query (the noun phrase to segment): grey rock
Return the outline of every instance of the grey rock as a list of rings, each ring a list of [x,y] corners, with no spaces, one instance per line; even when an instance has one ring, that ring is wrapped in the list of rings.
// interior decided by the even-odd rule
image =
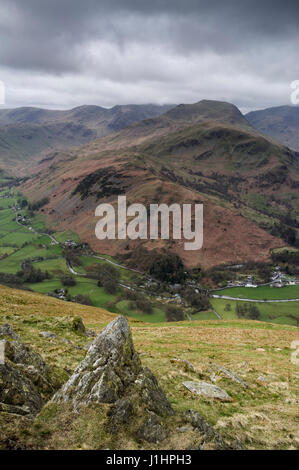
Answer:
[[[85,334],[86,330],[85,326],[84,325],[83,321],[81,317],[74,317],[72,320],[72,324],[71,326],[73,331],[80,334]]]
[[[215,373],[212,373],[210,376],[210,380],[214,383],[218,382],[217,381],[217,377],[218,378]]]
[[[27,408],[31,414],[35,414],[40,410],[43,405],[43,400],[40,394],[37,390],[32,382],[16,368],[7,363],[0,365],[0,402],[6,405],[16,407]]]
[[[219,373],[222,374],[233,381],[239,384],[245,388],[249,388],[249,386],[245,381],[228,369],[222,366],[216,365],[218,364],[213,364],[212,366],[214,370],[215,370]]]
[[[216,449],[221,450],[226,450],[230,448],[223,439],[211,425],[197,412],[193,410],[187,410],[183,416],[186,422],[191,424],[193,428],[200,432],[202,435],[204,440],[200,447],[202,448],[207,442],[214,442],[216,446]]]
[[[264,376],[259,376],[257,379],[257,381],[264,383],[266,383],[267,380],[266,379]]]
[[[156,378],[152,372],[147,367],[143,367],[140,372],[135,381],[136,390],[139,394],[146,405],[147,409],[161,416],[166,417],[175,414],[166,396],[163,391],[160,387]]]
[[[0,339],[11,339],[15,340],[20,341],[20,337],[16,334],[10,324],[4,324],[0,329]]]
[[[187,381],[182,384],[190,391],[190,392],[195,393],[198,395],[220,400],[225,401],[231,401],[231,398],[226,391],[214,385],[204,382]]]
[[[125,398],[120,399],[114,404],[109,413],[109,422],[108,427],[110,432],[114,433],[120,425],[124,425],[128,423],[131,419],[134,413],[134,406],[133,402],[131,398],[127,398],[123,397]]]
[[[123,317],[118,317],[107,326],[98,336],[92,344],[85,358],[79,365],[67,383],[54,396],[53,401],[71,401],[79,403],[85,403],[100,402],[113,403],[119,399],[125,387],[129,385],[134,379],[141,369],[141,364],[139,359],[133,348],[133,344],[127,320]]]
[[[188,432],[193,430],[193,427],[191,426],[185,425],[187,426],[180,426],[176,428],[176,431],[182,433]]]
[[[8,413],[13,414],[22,415],[24,416],[30,414],[31,412],[30,408],[26,406],[21,406],[11,405],[3,403],[0,403],[0,412]]]
[[[149,418],[145,420],[143,424],[137,432],[137,439],[142,441],[146,441],[152,443],[158,443],[164,440],[167,436],[167,434],[161,423],[160,419],[154,414],[151,414]]]
[[[147,409],[157,412],[160,416],[167,416],[174,413],[164,393],[159,386],[155,377],[149,369],[142,367],[140,359],[134,348],[130,329],[126,317],[119,316],[109,324],[97,337],[91,345],[84,360],[79,364],[74,373],[66,383],[53,397],[53,402],[72,402],[75,407],[85,404],[94,403],[114,403],[124,397],[134,397],[135,403],[142,402]]]
[[[175,358],[171,360],[171,362],[175,362],[182,363],[186,372],[195,372],[195,368],[194,368],[193,364],[188,361],[184,359],[176,358]]]
[[[0,401],[2,404],[2,409],[6,406],[15,413],[25,414],[26,410],[32,414],[36,414],[41,408],[45,400],[51,397],[55,391],[49,373],[49,369],[42,357],[20,341],[20,337],[16,335],[10,325],[5,325],[1,329],[1,338],[7,338],[1,341],[2,359],[0,363]]]
[[[41,334],[40,335],[48,339],[54,339],[56,338],[56,334],[50,332],[44,331],[39,333]]]

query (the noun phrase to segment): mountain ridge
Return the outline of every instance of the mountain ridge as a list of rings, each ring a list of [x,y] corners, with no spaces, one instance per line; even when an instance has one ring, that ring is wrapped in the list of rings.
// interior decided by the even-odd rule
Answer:
[[[86,105],[64,111],[50,110],[26,107],[9,110],[0,110],[0,139],[1,167],[11,173],[26,174],[28,164],[43,159],[51,152],[66,148],[80,146],[98,138],[120,130],[135,122],[158,115],[171,108],[171,105],[153,105],[128,105],[118,106],[108,109],[93,105]]]
[[[299,107],[297,106],[283,105],[285,106],[272,107],[261,110],[249,112],[245,115],[246,119],[251,123],[251,125],[261,132],[274,138],[281,142],[283,144],[296,150],[299,150]]]
[[[205,217],[206,231],[204,249],[195,254],[184,252],[181,242],[169,241],[156,243],[160,248],[177,251],[187,266],[202,265],[206,267],[224,262],[247,260],[269,259],[270,249],[284,245],[282,238],[283,228],[275,228],[282,223],[282,214],[289,213],[295,217],[297,175],[298,154],[268,138],[252,128],[233,105],[206,101],[191,105],[181,105],[162,115],[133,124],[123,130],[94,141],[80,148],[58,154],[52,159],[34,167],[35,174],[21,187],[29,198],[34,191],[35,199],[47,195],[50,201],[43,211],[57,227],[79,231],[81,238],[91,244],[96,251],[117,255],[135,251],[140,243],[116,241],[96,241],[94,234],[95,219],[94,214],[95,207],[102,201],[115,203],[120,190],[131,201],[136,201],[147,205],[154,200],[168,204],[202,201],[206,204]],[[145,249],[150,250],[156,245],[150,241],[143,243]],[[223,112],[216,111],[218,121],[211,118],[219,105]],[[292,200],[288,194],[295,195]]]

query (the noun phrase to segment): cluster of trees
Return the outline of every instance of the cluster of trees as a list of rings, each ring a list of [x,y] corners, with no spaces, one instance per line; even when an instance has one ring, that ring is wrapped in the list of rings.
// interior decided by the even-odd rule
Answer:
[[[60,277],[61,282],[63,286],[67,287],[71,287],[76,285],[76,280],[74,276],[70,274],[62,274]]]
[[[183,321],[185,318],[184,312],[182,308],[178,306],[172,304],[168,304],[166,307],[165,312],[165,317],[167,322],[172,322]]]
[[[133,310],[137,310],[149,315],[153,313],[153,306],[151,302],[145,297],[140,293],[135,291],[128,290],[123,293],[123,294],[126,299],[130,301],[129,304],[129,309]]]
[[[107,263],[103,264],[98,264],[94,266],[90,275],[93,278],[98,279],[98,284],[97,282],[98,287],[103,287],[106,293],[113,295],[117,292],[120,275],[119,271],[113,266]]]
[[[92,306],[92,303],[88,295],[78,294],[76,296],[72,297],[72,301],[83,305]]]
[[[273,262],[273,263],[277,264],[284,265],[284,269],[287,274],[294,275],[298,275],[299,273],[299,251],[291,250],[282,250],[284,251],[276,252],[272,252],[271,255]]]
[[[273,263],[278,264],[276,263],[291,264],[299,264],[299,251],[291,250],[289,250],[285,249],[287,250],[282,250],[278,252],[273,252],[272,251],[271,256]]]
[[[0,273],[0,282],[1,284],[13,287],[17,286],[18,287],[22,284],[22,280],[17,276],[12,274],[4,273]]]
[[[48,197],[45,197],[35,202],[29,204],[28,207],[30,211],[37,211],[43,207],[43,206],[47,205],[50,201]]]
[[[75,265],[76,266],[81,266],[82,264],[81,260],[73,248],[67,247],[63,249],[62,255],[71,266]]]
[[[51,276],[48,271],[43,271],[34,267],[31,261],[28,261],[23,263],[22,269],[17,273],[17,276],[25,283],[38,283],[51,278]]]
[[[20,208],[23,209],[28,206],[28,201],[25,199],[18,199],[18,201],[17,202]]]
[[[184,282],[186,276],[183,263],[179,256],[175,254],[169,253],[167,254],[160,254],[159,257],[154,259],[151,264],[149,268],[149,272],[152,277],[162,282],[171,283],[179,283]]]
[[[194,309],[194,313],[207,310],[211,307],[208,296],[203,293],[197,293],[191,288],[186,288],[184,292],[184,298],[190,306]]]
[[[260,312],[256,305],[251,303],[245,304],[247,303],[241,304],[237,303],[236,306],[236,313],[239,319],[240,318],[245,318],[254,320],[258,320],[260,317]]]
[[[295,228],[285,225],[284,224],[280,222],[281,223],[276,223],[271,230],[271,234],[274,236],[281,238],[287,242],[290,245],[299,247],[299,240],[297,236]]]

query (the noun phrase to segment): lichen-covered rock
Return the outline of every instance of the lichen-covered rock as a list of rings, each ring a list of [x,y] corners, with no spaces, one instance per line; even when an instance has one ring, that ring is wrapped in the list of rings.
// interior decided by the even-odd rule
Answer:
[[[182,384],[190,391],[190,392],[195,393],[198,395],[207,397],[208,398],[217,399],[223,401],[230,401],[232,400],[228,393],[224,390],[214,385],[204,382],[187,381]]]
[[[20,341],[20,337],[17,335],[9,324],[5,324],[0,327],[0,339],[10,339]]]
[[[148,410],[152,411],[156,413],[160,416],[166,417],[175,414],[167,398],[163,391],[159,385],[157,380],[153,373],[147,367],[143,367],[136,379],[135,385],[141,396],[143,401],[146,405]]]
[[[109,413],[109,422],[108,427],[111,432],[115,432],[119,426],[127,424],[130,420],[134,413],[134,405],[133,401],[131,397],[125,397],[120,399],[114,404]]]
[[[39,354],[35,352],[28,346],[22,343],[19,336],[13,330],[10,325],[6,324],[0,328],[1,359],[0,362],[0,401],[3,412],[4,407],[6,411],[19,414],[36,414],[41,408],[45,400],[49,399],[55,391],[49,373],[49,368]]]
[[[229,448],[223,439],[211,425],[197,412],[193,410],[187,410],[183,416],[186,422],[191,424],[193,428],[199,431],[203,437],[203,441],[200,447],[204,449],[204,445],[208,442],[213,442],[218,450],[225,450]]]
[[[45,338],[50,339],[54,339],[56,338],[56,334],[51,332],[46,331],[42,331],[41,333],[40,331],[40,335],[44,337]]]
[[[4,364],[0,364],[0,402],[6,405],[10,405],[14,407],[21,407],[23,410],[22,414],[30,413],[35,414],[40,410],[43,404],[43,400],[40,394],[32,382],[14,366],[8,362]],[[18,409],[14,408],[14,413]]]
[[[137,439],[142,441],[143,440],[152,443],[158,443],[164,440],[167,436],[167,434],[161,423],[161,421],[158,416],[152,413],[145,421],[138,431],[137,434]]]
[[[84,325],[83,321],[81,317],[74,317],[72,321],[72,329],[76,332],[80,334],[85,334],[86,329]]]
[[[20,342],[20,338],[17,340],[14,339],[16,336],[11,328],[12,334],[10,334],[11,340],[5,340],[4,352],[5,360],[8,360],[35,385],[39,392],[45,396],[45,398],[49,398],[55,391],[49,377],[49,369],[48,367],[40,355],[34,351],[28,346]],[[0,330],[0,339],[4,337],[3,332]],[[6,333],[5,335],[6,339],[8,336]]]
[[[141,369],[141,364],[139,358],[134,349],[131,334],[127,320],[123,317],[118,317],[107,326],[98,336],[92,344],[85,358],[76,369],[74,373],[60,391],[55,394],[52,401],[72,401],[79,404],[96,402],[113,403],[120,398],[125,388],[134,381]]]
[[[134,348],[130,329],[126,317],[119,316],[108,325],[97,337],[92,343],[86,356],[66,383],[54,396],[52,402],[72,402],[75,406],[92,403],[117,403],[112,411],[116,416],[111,419],[112,424],[118,421],[121,414],[128,416],[130,406],[127,402],[120,399],[134,397],[134,407],[141,407],[153,411],[161,416],[168,416],[174,413],[163,391],[159,386],[156,378],[148,368],[142,367],[140,359]]]
[[[224,376],[239,384],[243,387],[245,388],[249,388],[249,386],[244,380],[228,369],[222,366],[220,366],[216,364],[212,364],[212,368],[221,376]]]

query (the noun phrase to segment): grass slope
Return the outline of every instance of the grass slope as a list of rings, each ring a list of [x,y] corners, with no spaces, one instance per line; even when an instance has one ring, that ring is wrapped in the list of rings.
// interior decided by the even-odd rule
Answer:
[[[152,325],[130,320],[136,350],[142,354],[142,362],[154,372],[176,412],[182,412],[191,408],[200,412],[229,442],[237,438],[246,449],[298,449],[296,417],[297,408],[298,380],[297,366],[290,361],[292,341],[298,339],[298,330],[291,326],[249,321],[199,321]],[[126,426],[113,436],[105,431],[106,415],[110,405],[95,405],[82,409],[79,415],[66,406],[49,405],[45,407],[33,423],[12,415],[0,413],[1,439],[16,442],[19,438],[25,446],[35,449],[149,449],[194,449],[199,442],[200,436],[189,431],[183,434],[177,432],[178,421],[176,415],[167,421],[168,438],[160,444],[139,444],[130,437],[130,428]],[[33,293],[18,291],[0,286],[0,323],[9,322],[28,344],[41,354],[50,363],[71,373],[87,352],[82,347],[89,342],[90,338],[78,335],[68,328],[67,316],[80,315],[87,326],[98,332],[115,316],[104,310],[67,303]],[[212,362],[224,366],[235,372],[248,383],[249,389],[244,389],[229,379],[218,376],[216,383],[231,395],[233,401],[224,403],[198,397],[188,392],[181,384],[187,380],[204,380],[211,383],[211,367]],[[171,361],[175,358],[185,359],[194,364],[196,372],[187,372],[181,363]],[[48,340],[40,336],[40,331],[53,331],[56,335],[55,339]]]

